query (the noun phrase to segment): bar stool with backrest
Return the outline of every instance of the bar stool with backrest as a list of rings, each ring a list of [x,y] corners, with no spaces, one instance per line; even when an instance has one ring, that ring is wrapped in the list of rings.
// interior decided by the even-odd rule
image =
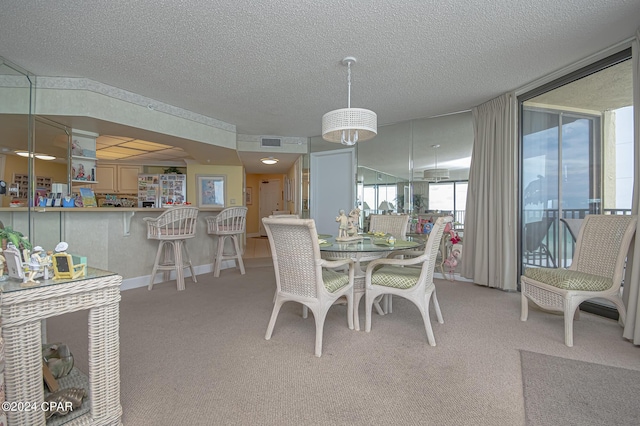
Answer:
[[[222,260],[235,259],[240,270],[241,274],[245,274],[244,264],[243,264],[241,247],[238,238],[244,234],[246,229],[246,219],[247,207],[231,207],[223,210],[216,216],[207,217],[208,234],[219,238],[214,263],[214,276],[219,278]],[[227,237],[232,238],[234,252],[230,254],[224,254],[224,244]]]
[[[156,218],[146,217],[142,219],[147,223],[147,239],[160,240],[148,288],[152,289],[155,276],[158,270],[170,271],[175,269],[176,273],[177,290],[185,290],[184,279],[184,268],[190,267],[192,282],[197,282],[193,266],[186,248],[185,241],[195,237],[196,224],[199,208],[190,206],[180,206],[169,208]],[[169,279],[166,272],[165,279]],[[183,257],[183,250],[186,257]],[[161,260],[164,251],[164,258]]]

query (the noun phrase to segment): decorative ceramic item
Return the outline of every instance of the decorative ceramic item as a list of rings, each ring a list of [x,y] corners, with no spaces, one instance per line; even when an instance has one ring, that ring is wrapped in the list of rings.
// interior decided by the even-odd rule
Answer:
[[[350,212],[349,216],[346,215],[344,210],[340,209],[338,218],[337,216],[335,221],[340,223],[338,236],[334,240],[344,242],[351,241],[358,241],[363,239],[363,237],[357,234],[358,228],[357,222],[358,224],[360,210],[356,208]]]
[[[71,207],[75,207],[75,198],[73,198],[69,195],[68,195],[62,199],[62,207],[67,207],[67,208]]]
[[[344,210],[341,209],[339,212],[339,216],[337,217],[336,218],[336,222],[339,222],[339,230],[337,238],[343,238],[347,237],[347,232],[349,221],[349,219]]]
[[[360,209],[356,207],[356,208],[352,209],[349,215],[348,227],[347,232],[348,236],[355,236],[358,234],[359,228],[360,213]]]
[[[44,399],[50,409],[46,411],[45,416],[47,419],[54,415],[58,415],[62,416],[67,414],[72,411],[81,407],[83,398],[86,396],[86,391],[81,388],[65,388],[57,391],[49,395]]]
[[[8,273],[9,277],[23,281],[25,277],[19,250],[11,243],[9,243],[7,249],[4,250],[4,255],[5,259],[8,269]]]
[[[55,248],[55,252],[58,253],[66,252],[66,251],[68,248],[68,243],[64,242],[61,242],[57,244]]]

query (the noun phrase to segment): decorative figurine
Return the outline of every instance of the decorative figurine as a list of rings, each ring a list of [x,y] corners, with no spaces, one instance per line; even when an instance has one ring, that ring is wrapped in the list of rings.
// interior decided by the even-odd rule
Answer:
[[[57,253],[65,253],[68,248],[68,243],[64,242],[61,242],[57,244],[54,250]]]
[[[458,264],[458,260],[461,255],[461,251],[457,248],[451,250],[451,252],[448,258],[443,263],[448,267],[449,275],[448,281],[454,281],[455,277],[454,278],[455,269]]]
[[[346,215],[344,210],[342,208],[339,212],[339,216],[336,218],[336,222],[340,223],[339,227],[339,231],[338,235],[335,240],[344,242],[347,241],[360,241],[364,237],[357,235],[360,210],[356,208],[356,209],[351,210],[349,216]]]
[[[343,238],[347,237],[347,231],[349,222],[349,218],[346,216],[345,212],[342,208],[339,212],[339,216],[335,218],[337,219],[335,221],[340,223],[339,228],[338,238]]]
[[[86,276],[86,263],[74,264],[72,255],[68,254],[66,251],[68,248],[68,243],[64,242],[60,242],[55,248],[55,254],[52,255],[52,261],[54,272],[54,279],[74,279]]]
[[[359,229],[360,209],[356,207],[350,211],[349,216],[348,226],[347,233],[349,236],[353,236],[357,235]]]
[[[39,282],[35,279],[42,277],[45,279],[49,279],[49,270],[51,259],[39,245],[33,248],[29,257],[30,261],[27,265],[29,271],[25,278],[25,283],[38,284]]]

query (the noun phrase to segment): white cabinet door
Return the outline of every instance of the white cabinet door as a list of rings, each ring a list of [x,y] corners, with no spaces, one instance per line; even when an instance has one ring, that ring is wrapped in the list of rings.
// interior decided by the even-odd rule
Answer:
[[[94,185],[93,189],[95,193],[113,193],[117,192],[117,165],[99,165],[96,169],[96,179],[97,183]]]
[[[122,165],[118,165],[118,175],[117,188],[119,193],[132,194],[137,194],[138,190],[138,174],[142,172],[142,166]]]

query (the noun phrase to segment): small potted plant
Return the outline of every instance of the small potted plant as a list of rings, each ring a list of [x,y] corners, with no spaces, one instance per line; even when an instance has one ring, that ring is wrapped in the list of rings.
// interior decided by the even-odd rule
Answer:
[[[2,242],[2,248],[5,249],[8,243],[12,243],[19,249],[25,249],[32,250],[32,245],[28,239],[21,232],[13,230],[12,228],[7,226],[8,227],[0,228],[0,239]]]

